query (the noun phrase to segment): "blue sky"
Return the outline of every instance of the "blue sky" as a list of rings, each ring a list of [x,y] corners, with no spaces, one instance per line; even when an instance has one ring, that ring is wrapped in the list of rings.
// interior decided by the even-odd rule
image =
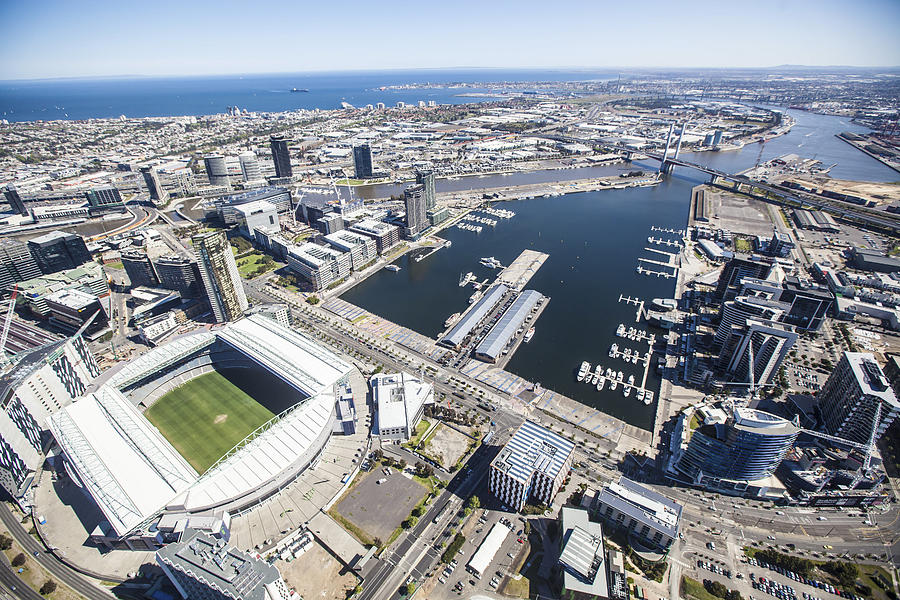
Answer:
[[[383,0],[312,2],[305,0],[250,1],[164,0],[142,1],[43,0],[35,2],[0,0],[0,79],[120,75],[174,75],[454,67],[760,67],[784,64],[877,66],[900,66],[900,0],[757,0],[734,1],[649,0],[634,2],[527,0],[495,2],[488,0]]]

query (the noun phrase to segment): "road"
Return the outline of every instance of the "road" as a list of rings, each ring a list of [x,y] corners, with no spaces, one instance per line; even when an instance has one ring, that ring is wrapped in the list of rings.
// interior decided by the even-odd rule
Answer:
[[[5,503],[0,506],[0,519],[13,537],[24,549],[29,554],[38,553],[34,559],[50,573],[59,583],[63,583],[90,600],[109,600],[115,598],[112,594],[96,586],[61,562],[54,556],[46,551],[43,545],[36,540],[30,535]],[[24,595],[23,597],[31,598],[31,596]]]

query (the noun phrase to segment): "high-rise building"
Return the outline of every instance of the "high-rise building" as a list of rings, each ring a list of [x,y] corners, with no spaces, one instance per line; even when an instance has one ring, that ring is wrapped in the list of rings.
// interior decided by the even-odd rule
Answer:
[[[108,185],[107,187],[95,188],[86,192],[85,196],[92,210],[103,210],[111,208],[121,208],[124,204],[121,195],[118,189]]]
[[[757,385],[769,383],[774,379],[783,360],[799,335],[791,328],[772,321],[747,319],[745,325],[733,327],[719,354],[719,366],[737,381],[750,383],[752,370],[752,381]]]
[[[183,298],[197,298],[205,295],[202,279],[198,263],[194,260],[190,260],[177,255],[168,255],[153,260],[153,269],[161,287],[179,292]]]
[[[677,539],[683,507],[679,504],[651,489],[621,476],[617,482],[611,482],[599,491],[591,502],[591,512],[610,526],[622,530],[642,541],[644,546],[666,548]]]
[[[376,243],[373,238],[347,230],[341,230],[325,236],[324,239],[328,244],[341,251],[350,253],[351,257],[351,266],[354,271],[358,271],[375,261],[378,257],[376,247]]]
[[[42,273],[47,274],[77,267],[91,260],[91,256],[83,239],[77,235],[60,231],[54,231],[28,241],[28,247]]]
[[[741,279],[748,277],[766,279],[772,268],[771,259],[765,259],[743,255],[735,255],[724,267],[718,281],[715,294],[717,298],[724,300],[730,300],[738,294],[741,288]]]
[[[168,193],[162,186],[158,172],[155,168],[149,166],[145,166],[140,169],[143,176],[145,183],[150,195],[150,199],[155,203],[160,204],[165,204],[169,197]]]
[[[425,207],[427,211],[434,209],[436,203],[435,180],[435,176],[433,170],[416,171],[416,183],[423,186],[424,188]]]
[[[539,504],[550,506],[563,481],[570,471],[574,453],[574,443],[550,430],[526,420],[519,428],[491,463],[489,475],[489,489],[499,500],[510,507],[514,512],[520,510],[530,498]]]
[[[900,403],[888,381],[872,354],[855,352],[845,352],[818,394],[818,407],[828,433],[860,443],[867,443],[875,426],[876,440],[881,437],[890,425],[900,414]],[[875,424],[875,416],[879,404],[881,408],[879,422]]]
[[[137,249],[133,249],[129,248],[121,252],[120,260],[127,275],[132,287],[147,286],[153,287],[157,285],[159,281],[150,259],[145,251]]]
[[[14,212],[23,216],[27,216],[28,212],[27,208],[16,187],[12,184],[8,184],[4,193],[6,200]]]
[[[205,168],[210,186],[224,186],[230,188],[231,186],[226,163],[224,156],[211,154],[204,157]]]
[[[49,324],[56,329],[64,332],[69,335],[76,333],[81,327],[91,320],[86,332],[93,333],[108,327],[108,318],[97,296],[75,288],[56,291],[50,294],[45,298],[49,309]]]
[[[715,347],[721,348],[731,335],[734,327],[740,327],[746,324],[747,319],[757,319],[779,321],[781,317],[790,307],[786,304],[771,300],[765,297],[751,296],[738,296],[733,300],[723,302],[720,311],[720,322],[714,340]]]
[[[191,535],[187,535],[180,541],[160,548],[155,555],[157,563],[175,587],[182,598],[189,600],[288,600],[290,593],[277,568],[263,560],[228,545],[226,541],[197,530]]]
[[[239,215],[239,222],[241,231],[250,239],[253,240],[256,230],[262,229],[274,232],[280,231],[280,224],[277,209],[275,205],[265,200],[259,200],[239,205],[235,207]]]
[[[3,237],[0,241],[0,290],[7,290],[15,283],[41,276],[41,272],[25,242]]]
[[[393,225],[372,219],[364,219],[353,224],[349,230],[371,237],[376,240],[376,249],[379,254],[382,254],[399,242],[399,228]]]
[[[309,282],[313,289],[320,290],[346,278],[351,273],[351,257],[349,253],[311,243],[305,243],[298,246],[293,246],[289,248],[286,259],[289,269],[297,273]]]
[[[262,178],[261,172],[256,154],[252,151],[241,152],[239,156],[239,160],[241,168],[243,181],[245,182],[261,180]]]
[[[405,234],[407,238],[417,238],[429,225],[426,212],[425,189],[424,185],[414,185],[404,190],[404,199],[406,210],[406,225]]]
[[[280,178],[284,177],[288,178],[292,176],[292,169],[288,144],[290,139],[282,136],[271,136],[270,143],[276,176]]]
[[[791,449],[799,434],[799,428],[784,418],[766,412],[736,405],[723,423],[710,419],[691,431],[686,447],[675,465],[676,470],[691,480],[694,484],[726,489],[739,489],[743,483],[760,480],[770,476],[775,472],[787,452]]]
[[[353,152],[355,172],[356,179],[365,179],[373,177],[373,166],[372,153],[369,144],[362,144],[353,148]]]
[[[194,235],[192,240],[206,294],[217,323],[238,320],[247,308],[248,304],[241,280],[231,248],[224,231],[211,231]]]

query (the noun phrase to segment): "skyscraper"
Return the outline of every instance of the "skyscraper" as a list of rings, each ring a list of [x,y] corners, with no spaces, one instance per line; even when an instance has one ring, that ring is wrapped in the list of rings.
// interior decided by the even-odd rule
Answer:
[[[425,206],[425,189],[423,185],[414,185],[404,190],[404,200],[406,208],[406,237],[413,238],[417,236],[428,227],[428,223]]]
[[[197,262],[174,254],[167,256],[163,256],[152,261],[152,266],[161,287],[177,291],[185,298],[197,298],[205,295],[201,274]]]
[[[43,274],[48,274],[77,267],[91,260],[91,256],[83,239],[77,235],[59,231],[55,231],[28,241],[28,247],[35,261]]]
[[[25,242],[3,237],[0,241],[0,290],[7,290],[12,284],[40,276],[41,272]]]
[[[22,199],[16,188],[13,184],[8,184],[4,193],[6,200],[9,204],[11,209],[18,214],[25,216],[28,216],[28,211],[23,200]]]
[[[871,353],[845,352],[841,359],[818,394],[818,405],[827,433],[861,443],[867,443],[872,431],[877,407],[881,405],[881,415],[876,427],[876,440],[880,438],[893,421],[900,415],[900,403],[884,374]]]
[[[292,176],[292,170],[288,145],[289,139],[282,136],[271,136],[270,143],[276,176],[280,178],[284,177],[288,178]]]
[[[239,161],[241,167],[243,182],[262,180],[262,177],[256,154],[250,150],[239,154]]]
[[[169,197],[168,193],[162,186],[157,170],[149,166],[145,166],[140,169],[149,192],[151,200],[158,204],[165,204]]]
[[[146,251],[129,248],[121,252],[120,259],[130,282],[132,287],[145,286],[154,286],[159,283],[158,279]]]
[[[360,179],[372,178],[373,174],[373,168],[372,153],[369,144],[362,144],[353,148],[353,152],[355,171],[355,178]]]
[[[436,201],[435,190],[435,177],[432,170],[416,171],[416,183],[422,185],[424,189],[425,207],[426,211],[432,210],[435,206]]]
[[[210,186],[224,186],[230,188],[231,186],[227,171],[227,167],[225,159],[222,155],[208,155],[204,157],[205,167]]]
[[[202,280],[214,315],[217,322],[233,321],[241,317],[248,306],[242,283],[231,248],[224,231],[210,231],[193,236],[192,241],[197,257]]]
[[[738,381],[750,383],[752,370],[752,381],[757,385],[771,382],[788,352],[799,336],[790,327],[771,321],[747,319],[745,325],[733,327],[731,332],[724,344],[719,356],[719,366]]]
[[[739,293],[741,287],[741,278],[748,277],[766,279],[772,268],[772,260],[763,260],[745,255],[737,255],[725,265],[719,278],[715,294],[718,299],[729,300],[733,298]]]

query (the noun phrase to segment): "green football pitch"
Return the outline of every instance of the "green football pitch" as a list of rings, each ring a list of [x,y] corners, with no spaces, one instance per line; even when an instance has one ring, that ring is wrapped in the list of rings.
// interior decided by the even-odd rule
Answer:
[[[214,371],[191,380],[184,385],[169,392],[157,401],[143,414],[201,475],[220,458],[251,432],[276,415],[259,403],[219,372]]]

